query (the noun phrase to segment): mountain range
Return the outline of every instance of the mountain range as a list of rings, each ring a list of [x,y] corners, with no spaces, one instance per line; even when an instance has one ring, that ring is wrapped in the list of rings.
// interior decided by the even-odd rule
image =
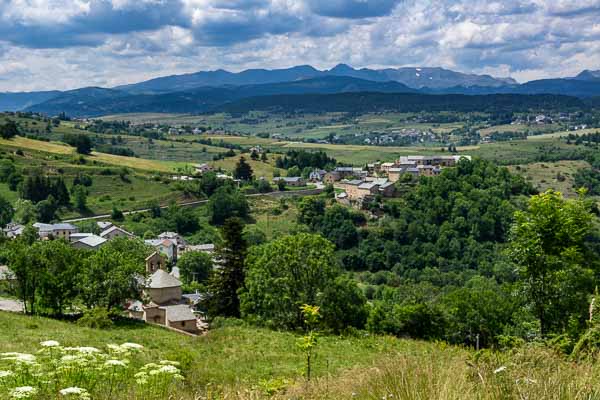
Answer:
[[[195,113],[216,111],[228,104],[245,99],[263,96],[318,94],[323,95],[360,92],[387,93],[414,93],[431,95],[448,94],[478,95],[493,94],[552,94],[572,96],[581,98],[600,96],[600,71],[585,70],[575,77],[537,80],[520,84],[511,78],[498,78],[487,75],[466,74],[441,68],[355,69],[343,63],[329,70],[319,70],[307,65],[275,70],[251,69],[236,73],[220,70],[161,77],[137,83],[109,88],[88,87],[75,90],[13,93],[0,93],[0,110],[13,111],[31,111],[54,115],[63,112],[75,117],[92,117],[110,114],[132,112],[164,112]]]

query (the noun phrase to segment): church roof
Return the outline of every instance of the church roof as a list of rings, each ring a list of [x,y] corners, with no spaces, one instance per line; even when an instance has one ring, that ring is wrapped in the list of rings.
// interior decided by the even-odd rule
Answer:
[[[154,289],[168,288],[175,287],[179,287],[183,284],[177,279],[164,270],[158,269],[150,278],[147,285],[147,288]]]

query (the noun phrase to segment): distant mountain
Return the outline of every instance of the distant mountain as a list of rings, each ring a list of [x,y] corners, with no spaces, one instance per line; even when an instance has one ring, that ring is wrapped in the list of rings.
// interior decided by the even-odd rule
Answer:
[[[345,64],[340,64],[330,70],[323,72],[327,74],[349,76],[364,79],[378,81],[394,81],[399,82],[416,89],[427,88],[437,89],[448,88],[459,86],[464,87],[478,86],[487,87],[499,87],[507,85],[516,85],[517,83],[513,78],[496,78],[486,75],[465,74],[441,68],[405,68],[374,70],[365,68],[357,70]]]
[[[135,94],[146,93],[159,93],[189,90],[207,86],[242,85],[264,84],[269,83],[286,82],[313,78],[322,76],[321,72],[310,66],[297,66],[291,68],[274,70],[258,69],[250,69],[238,73],[234,73],[223,70],[210,71],[179,75],[175,75],[157,78],[134,84],[119,86],[114,89],[120,90]]]
[[[51,99],[61,94],[61,91],[41,91],[39,92],[26,92],[0,93],[0,111],[20,111],[28,107]]]
[[[577,80],[586,81],[591,81],[600,82],[600,70],[597,71],[585,70],[580,73],[580,74],[573,78],[573,79]]]
[[[72,116],[101,115],[110,105],[111,101],[128,95],[127,93],[115,90],[96,87],[88,87],[77,89],[64,92],[44,102],[25,108],[25,111],[40,112],[52,116],[57,115],[64,112]]]
[[[233,101],[248,97],[283,94],[304,94],[308,93],[321,94],[371,91],[385,93],[413,93],[418,91],[396,82],[376,82],[349,77],[331,76],[288,82],[254,85],[213,87],[203,87],[192,90],[158,94],[130,94],[124,91],[110,89],[88,88],[67,92],[46,102],[29,107],[28,111],[38,112],[50,115],[54,115],[64,111],[73,117],[87,117],[119,113],[142,112],[160,112],[193,113],[206,112],[217,106]]]
[[[380,82],[395,81],[416,89],[427,87],[432,88],[445,88],[457,86],[482,86],[499,87],[505,85],[518,84],[511,78],[496,78],[486,75],[465,74],[440,68],[405,68],[376,70],[372,69],[356,69],[344,64],[340,64],[331,69],[321,71],[309,66],[299,66],[291,68],[270,70],[262,69],[252,69],[234,73],[223,70],[201,72],[157,78],[135,84],[120,86],[114,89],[136,94],[159,93],[188,90],[206,86],[241,85],[249,85],[295,81],[327,76],[342,76]]]

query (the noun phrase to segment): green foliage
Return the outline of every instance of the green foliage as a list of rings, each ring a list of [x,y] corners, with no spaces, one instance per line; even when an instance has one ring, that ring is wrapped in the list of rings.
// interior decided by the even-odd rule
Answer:
[[[299,311],[302,304],[319,304],[319,297],[333,282],[339,271],[333,252],[333,245],[319,235],[299,234],[275,240],[251,249],[246,265],[247,269],[245,287],[241,295],[242,315],[263,324],[279,328],[297,328],[303,325],[303,316]]]
[[[78,185],[73,187],[72,191],[74,199],[74,204],[77,209],[81,211],[86,211],[87,209],[87,191],[83,185]]]
[[[362,291],[357,285],[356,281],[346,276],[341,276],[336,278],[332,284],[324,290],[319,299],[321,319],[324,326],[332,330],[337,333],[339,333],[350,327],[361,329],[365,327],[369,311],[367,307],[367,300]]]
[[[237,163],[233,172],[233,176],[235,179],[239,179],[243,181],[251,181],[253,177],[253,172],[251,166],[247,163],[245,157],[241,156]]]
[[[307,334],[299,339],[297,345],[305,354],[306,358],[306,368],[305,372],[307,380],[311,380],[311,364],[313,353],[318,342],[318,335],[316,331],[316,328],[320,318],[320,314],[319,307],[305,304],[300,307],[301,314],[302,313],[307,330]]]
[[[1,125],[0,126],[0,136],[4,139],[9,139],[17,135],[19,135],[19,128],[15,121],[12,120],[8,120],[5,124]]]
[[[217,189],[214,194],[210,197],[208,204],[208,210],[210,217],[210,223],[217,225],[222,225],[228,218],[237,217],[243,219],[247,217],[249,213],[249,206],[245,196],[236,189],[229,186],[224,186]]]
[[[7,224],[12,221],[15,211],[12,206],[10,202],[4,198],[5,197],[0,196],[0,226],[3,227]]]
[[[67,243],[60,240],[46,241],[37,241],[31,244],[25,236],[9,243],[7,257],[10,265],[18,280],[18,293],[25,305],[26,311],[32,314],[38,312],[59,315],[73,302],[76,294],[76,275],[80,271],[81,261],[79,254]]]
[[[86,155],[91,153],[92,149],[92,142],[90,136],[82,134],[67,134],[63,136],[63,141],[71,146],[76,148],[77,153]]]
[[[589,251],[586,245],[586,236],[590,233],[592,226],[592,215],[589,211],[589,204],[582,198],[574,200],[565,200],[560,193],[550,190],[530,199],[527,210],[515,212],[515,222],[511,230],[510,256],[518,267],[527,300],[539,320],[542,335],[554,332],[564,332],[571,316],[576,316],[582,324],[586,317],[587,297],[594,291],[594,276],[597,269],[597,255]]]
[[[140,295],[140,286],[139,277],[144,276],[144,261],[150,250],[142,241],[125,238],[114,238],[88,257],[79,275],[80,283],[80,295],[83,302],[88,308],[100,306],[110,310],[123,304],[129,299],[137,299]]]
[[[244,265],[247,253],[247,244],[243,236],[244,224],[242,220],[238,218],[231,218],[226,220],[221,230],[223,242],[217,247],[215,257],[218,261],[219,265],[212,273],[208,283],[208,297],[206,303],[208,312],[211,317],[217,316],[236,317],[240,317],[240,301],[239,294],[245,283],[246,273]]]
[[[81,318],[77,320],[77,324],[80,326],[86,327],[94,329],[108,329],[114,326],[111,316],[108,309],[104,307],[97,307],[85,310],[84,314]]]
[[[181,276],[184,283],[199,282],[203,282],[207,280],[213,267],[213,262],[211,256],[203,252],[197,251],[193,252],[186,252],[177,260],[177,266],[180,270]]]

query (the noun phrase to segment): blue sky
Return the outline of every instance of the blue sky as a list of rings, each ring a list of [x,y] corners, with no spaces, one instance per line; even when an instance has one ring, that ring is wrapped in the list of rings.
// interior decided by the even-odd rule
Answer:
[[[339,62],[358,67],[440,66],[461,71],[513,77],[521,81],[547,77],[572,76],[584,69],[600,69],[600,0],[312,0],[0,0],[0,91],[67,89],[90,85],[109,87],[165,75],[220,68],[236,71],[248,68],[278,68],[308,63],[319,68],[330,68]]]

